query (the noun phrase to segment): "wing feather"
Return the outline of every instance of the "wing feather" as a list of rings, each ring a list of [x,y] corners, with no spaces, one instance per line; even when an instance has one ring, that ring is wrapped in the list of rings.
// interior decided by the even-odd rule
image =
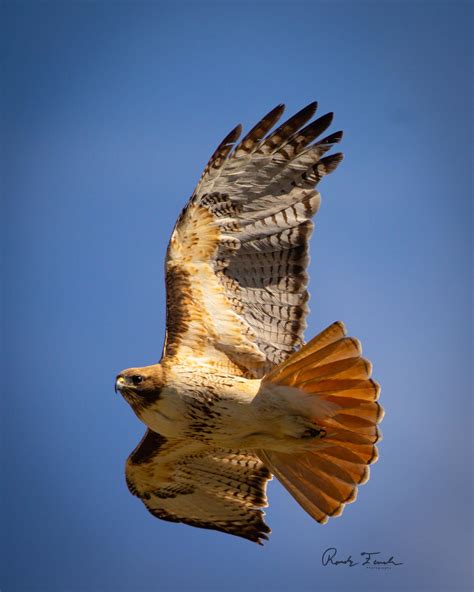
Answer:
[[[216,530],[242,537],[261,544],[262,540],[268,539],[270,529],[265,523],[262,508],[267,506],[266,485],[271,475],[260,460],[252,453],[239,450],[212,449],[195,442],[167,439],[149,429],[140,443],[127,460],[126,469],[126,482],[131,493],[140,498],[150,512],[158,518],[169,521],[185,523],[197,527]]]
[[[321,178],[335,169],[343,155],[322,156],[343,137],[340,131],[316,141],[332,122],[332,112],[308,124],[316,109],[316,103],[311,103],[272,132],[271,129],[282,115],[284,107],[280,105],[268,113],[236,146],[241,130],[239,125],[223,140],[211,158],[191,198],[178,220],[169,243],[166,261],[167,305],[167,335],[164,352],[166,357],[201,358],[215,365],[226,366],[229,371],[251,377],[260,377],[302,345],[308,307],[307,276],[308,242],[313,226],[311,220],[319,208],[320,195],[314,188]]]

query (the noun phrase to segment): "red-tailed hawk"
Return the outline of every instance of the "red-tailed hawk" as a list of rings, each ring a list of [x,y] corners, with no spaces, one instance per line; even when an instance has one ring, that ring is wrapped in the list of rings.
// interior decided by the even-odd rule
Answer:
[[[285,108],[281,104],[265,116],[239,143],[240,125],[230,132],[215,151],[173,231],[166,255],[167,331],[160,364],[125,370],[117,376],[116,387],[149,430],[126,462],[126,479],[130,491],[141,499],[152,514],[160,519],[228,532],[259,543],[271,532],[263,520],[267,482],[273,473],[299,503],[320,524],[342,513],[344,505],[355,500],[358,485],[368,481],[369,465],[376,460],[382,409],[377,402],[380,387],[371,378],[371,364],[362,357],[358,340],[346,336],[343,324],[337,321],[305,345],[303,339],[308,309],[308,241],[313,228],[311,219],[319,208],[320,194],[314,189],[322,177],[336,169],[343,155],[322,156],[343,138],[340,131],[318,140],[333,120],[331,112],[307,124],[317,110],[314,102],[270,132]]]

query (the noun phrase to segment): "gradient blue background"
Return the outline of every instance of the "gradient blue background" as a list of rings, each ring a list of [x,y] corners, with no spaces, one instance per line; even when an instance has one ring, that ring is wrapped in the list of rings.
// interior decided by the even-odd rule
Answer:
[[[467,3],[394,2],[230,3],[5,3],[1,4],[2,102],[2,170],[4,282],[2,477],[3,540],[1,590],[178,591],[470,590],[472,502],[471,494],[470,269],[470,212],[472,136],[471,6]],[[315,98],[320,102],[320,112],[336,111],[334,130],[343,128],[346,159],[336,173],[322,182],[323,201],[312,242],[310,336],[338,318],[362,341],[383,389],[381,400],[386,409],[380,460],[354,506],[324,527],[317,525],[275,481],[269,486],[272,539],[264,548],[222,534],[154,520],[125,488],[123,462],[145,430],[113,388],[114,376],[124,367],[154,363],[161,352],[164,330],[163,256],[172,226],[215,146],[236,122],[248,127],[278,102],[287,103],[290,114]],[[333,545],[344,555],[376,550],[405,564],[391,571],[321,567],[321,553]]]

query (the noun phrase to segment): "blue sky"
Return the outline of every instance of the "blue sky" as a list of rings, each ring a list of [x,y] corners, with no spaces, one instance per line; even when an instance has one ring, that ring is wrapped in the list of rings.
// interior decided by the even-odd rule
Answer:
[[[2,590],[219,591],[470,590],[472,495],[471,283],[472,5],[460,2],[337,2],[185,3],[135,2],[31,3],[1,3],[2,80],[1,84],[3,293],[2,442]],[[222,534],[156,521],[125,489],[123,463],[145,430],[123,400],[112,391],[115,374],[124,367],[154,363],[160,355],[164,331],[163,257],[172,226],[215,146],[237,122],[247,127],[276,104],[286,102],[290,114],[316,98],[321,112],[335,111],[333,130],[344,129],[344,164],[321,184],[323,199],[311,245],[311,311],[307,337],[340,318],[362,342],[383,390],[381,400],[386,410],[379,461],[356,503],[324,527],[315,523],[274,480],[269,487],[271,540],[264,548]],[[375,550],[404,562],[390,571],[321,567],[321,553],[332,545],[346,555]]]

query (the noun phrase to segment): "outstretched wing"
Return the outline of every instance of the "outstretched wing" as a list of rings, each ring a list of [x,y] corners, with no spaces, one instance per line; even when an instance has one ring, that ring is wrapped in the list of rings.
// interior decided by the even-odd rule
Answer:
[[[185,523],[197,527],[217,530],[245,538],[261,544],[261,539],[268,539],[269,528],[264,521],[262,508],[267,506],[266,485],[271,475],[260,460],[254,455],[246,451],[205,448],[200,443],[177,440],[169,440],[149,429],[140,443],[127,460],[126,469],[126,479],[129,490],[143,501],[148,510],[156,517],[168,521]]]
[[[271,129],[284,112],[282,104],[272,110],[235,146],[241,130],[239,125],[225,138],[211,158],[194,193],[178,220],[169,243],[166,261],[167,307],[167,333],[164,356],[185,358],[202,357],[216,364],[229,364],[235,373],[251,377],[261,377],[272,367],[285,359],[302,344],[308,298],[307,285],[308,241],[313,227],[311,219],[319,207],[320,197],[314,188],[324,175],[334,170],[342,158],[341,153],[321,158],[343,135],[337,132],[318,141],[313,142],[332,122],[332,112],[305,126],[315,112],[317,103],[312,103],[269,134]]]

